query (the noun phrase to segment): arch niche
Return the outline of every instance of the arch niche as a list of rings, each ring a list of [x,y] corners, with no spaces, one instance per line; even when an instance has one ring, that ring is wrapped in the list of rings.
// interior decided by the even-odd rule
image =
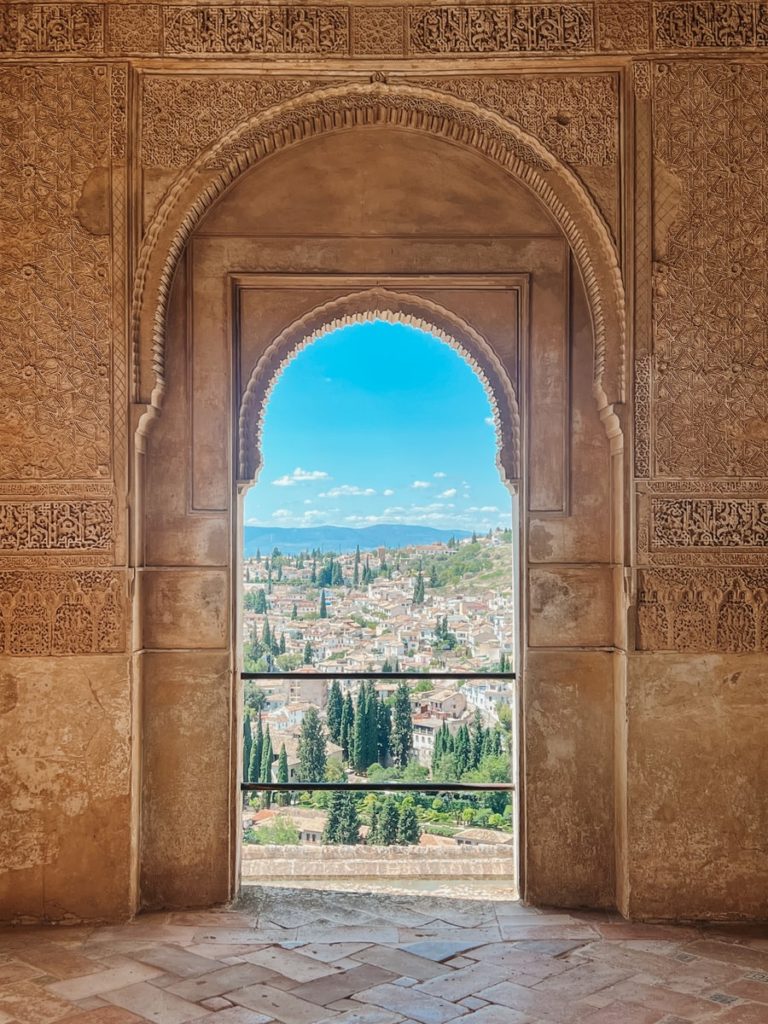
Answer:
[[[603,906],[615,904],[614,694],[621,681],[623,640],[619,599],[623,457],[617,406],[624,398],[624,301],[615,248],[596,206],[573,173],[515,124],[471,104],[429,90],[380,83],[319,90],[261,113],[222,136],[171,184],[148,226],[139,256],[132,311],[135,465],[133,492],[137,670],[141,680],[139,905],[146,907],[202,905],[229,898],[237,884],[239,748],[235,581],[238,558],[238,492],[256,477],[259,415],[279,367],[301,346],[346,318],[379,315],[422,324],[461,349],[485,381],[496,407],[502,473],[520,492],[522,726],[520,880],[526,899],[550,904]]]

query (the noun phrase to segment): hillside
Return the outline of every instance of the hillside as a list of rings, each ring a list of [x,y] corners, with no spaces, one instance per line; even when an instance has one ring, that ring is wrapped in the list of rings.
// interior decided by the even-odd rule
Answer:
[[[426,526],[397,524],[381,524],[362,528],[323,526],[299,528],[248,526],[244,527],[244,554],[246,558],[255,556],[259,549],[263,555],[269,554],[276,546],[283,554],[295,554],[314,549],[338,553],[352,553],[359,544],[361,551],[370,551],[380,547],[392,549],[448,542],[452,536],[459,539],[471,536],[467,530],[445,530]]]

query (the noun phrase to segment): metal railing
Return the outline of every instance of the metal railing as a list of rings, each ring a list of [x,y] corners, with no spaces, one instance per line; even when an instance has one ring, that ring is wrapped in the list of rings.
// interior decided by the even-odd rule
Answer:
[[[240,788],[242,792],[268,792],[272,793],[325,791],[330,792],[414,792],[433,793],[512,792],[515,788],[512,783],[412,782],[393,781],[367,782],[322,782],[255,783],[241,782]],[[340,680],[389,680],[393,681],[404,680],[428,681],[447,680],[463,681],[484,680],[516,680],[516,672],[436,672],[426,673],[399,671],[389,673],[375,672],[295,672],[278,671],[274,672],[241,672],[241,680],[315,679]]]

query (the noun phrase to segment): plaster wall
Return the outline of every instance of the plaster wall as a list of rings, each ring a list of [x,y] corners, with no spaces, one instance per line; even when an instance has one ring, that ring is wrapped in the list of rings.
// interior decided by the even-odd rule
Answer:
[[[223,418],[213,451],[194,441],[196,425],[212,423],[223,393],[196,387],[189,365],[226,351],[226,322],[206,319],[195,289],[222,301],[224,286],[210,277],[215,261],[259,274],[531,274],[531,332],[549,315],[568,326],[568,362],[515,365],[524,429],[559,430],[558,458],[522,463],[529,508],[526,542],[524,857],[526,893],[533,901],[610,906],[639,918],[766,917],[766,722],[768,437],[764,196],[768,192],[766,28],[760,4],[600,2],[559,6],[544,28],[537,5],[497,5],[492,20],[482,8],[321,4],[299,25],[294,7],[272,7],[273,30],[265,35],[260,9],[146,4],[6,5],[0,33],[1,134],[0,483],[0,810],[0,917],[54,920],[121,918],[139,908],[225,899],[233,884],[232,578],[235,466],[219,457],[237,448]],[[163,367],[142,329],[134,359],[130,297],[141,297],[150,325],[159,281],[142,278],[141,245],[165,194],[207,147],[250,117],[318,90],[372,79],[385,91],[405,84],[467,103],[532,136],[580,183],[612,240],[624,291],[627,332],[604,340],[626,383],[592,395],[600,281],[586,279],[586,298],[569,259],[567,305],[537,302],[538,280],[566,248],[550,214],[494,162],[499,154],[399,131],[397,159],[387,126],[358,126],[365,160],[337,134],[306,142],[291,136],[204,219],[176,274]],[[194,786],[160,733],[198,739],[199,716],[208,716],[220,740],[192,768]],[[499,346],[506,314],[465,288],[461,316]],[[219,173],[213,157],[191,174],[201,189]],[[150,401],[154,372],[166,380],[162,410]],[[400,158],[419,176],[402,180]]]

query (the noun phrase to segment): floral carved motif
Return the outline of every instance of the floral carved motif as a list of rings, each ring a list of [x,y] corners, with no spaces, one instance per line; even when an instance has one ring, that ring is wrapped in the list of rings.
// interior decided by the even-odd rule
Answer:
[[[161,49],[161,8],[157,5],[112,3],[107,6],[107,47],[110,52],[121,55],[144,54],[158,54]]]
[[[371,7],[363,6],[353,8],[352,47],[354,55],[402,55],[404,51],[405,17],[406,9],[402,7]]]
[[[602,3],[597,6],[599,49],[602,51],[635,52],[648,50],[650,43],[650,4],[637,0],[625,0],[625,2]]]
[[[82,569],[70,571],[25,572],[21,571],[0,571],[0,652],[12,655],[40,656],[44,655],[106,653],[120,651],[125,649],[124,620],[125,590],[120,571]]]
[[[711,569],[665,569],[641,570],[638,575],[637,618],[637,649],[650,651],[733,652],[755,652],[768,651],[768,569]]]
[[[750,499],[676,498],[651,498],[650,540],[652,549],[697,547],[710,548],[748,548],[768,546],[768,500]]]
[[[256,113],[285,100],[316,89],[322,83],[301,78],[264,78],[221,76],[149,76],[143,80],[141,99],[142,115],[141,159],[144,166],[185,167],[207,146],[219,138],[221,134]]]
[[[409,49],[412,54],[439,53],[577,52],[593,50],[594,46],[594,30],[591,4],[555,4],[539,5],[513,4],[486,6],[419,6],[409,8]]]
[[[497,112],[521,125],[525,130],[538,138],[560,159],[571,165],[603,167],[616,164],[618,141],[618,91],[615,77],[610,74],[540,75],[535,76],[419,78],[419,84],[437,91],[443,91]]]
[[[164,36],[166,53],[227,54],[241,53],[304,54],[330,55],[349,53],[349,15],[347,7],[266,6],[188,6],[164,8]]]
[[[768,68],[760,64],[682,61],[657,67],[654,83],[655,224],[653,413],[655,474],[687,478],[768,476],[768,276],[764,257],[768,242],[768,137]]]
[[[61,53],[98,54],[103,51],[104,9],[101,4],[4,4],[0,6],[0,53]]]
[[[17,551],[106,550],[112,547],[114,536],[114,523],[113,504],[108,501],[49,501],[45,502],[0,502],[0,551]]]
[[[93,171],[109,163],[110,123],[109,78],[105,67],[59,65],[47,67],[7,66],[0,74],[3,108],[0,114],[0,295],[0,394],[0,479],[92,479],[111,475],[110,245],[108,236],[93,233],[78,220],[78,205]]]
[[[686,48],[759,47],[768,45],[768,4],[750,2],[724,2],[717,0],[706,2],[690,2],[666,2],[658,3],[654,6],[656,47],[660,50]]]

